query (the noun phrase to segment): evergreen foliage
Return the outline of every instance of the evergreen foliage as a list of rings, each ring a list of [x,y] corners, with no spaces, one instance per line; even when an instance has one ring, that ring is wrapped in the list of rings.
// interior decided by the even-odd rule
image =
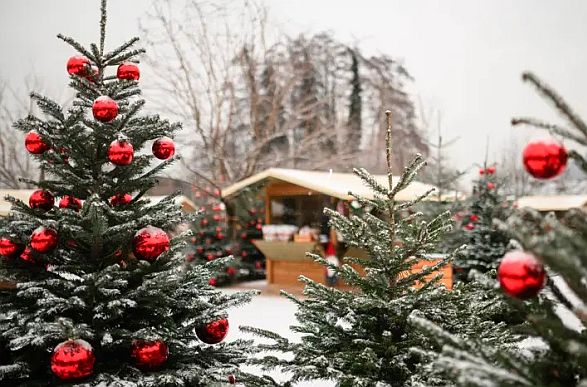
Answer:
[[[398,215],[424,199],[430,192],[411,202],[398,203],[395,199],[397,192],[407,187],[426,163],[418,155],[392,183],[391,112],[387,111],[388,125],[386,137],[389,184],[382,187],[365,169],[355,169],[355,173],[373,190],[377,197],[373,200],[356,197],[361,206],[372,210],[348,218],[332,210],[324,209],[332,224],[341,234],[348,245],[368,252],[368,258],[344,257],[345,264],[339,267],[328,263],[324,258],[314,254],[307,254],[321,264],[332,268],[349,287],[343,288],[328,287],[304,277],[299,278],[305,284],[304,298],[300,299],[286,293],[287,297],[298,305],[298,324],[290,328],[303,336],[298,344],[271,332],[250,328],[244,330],[272,340],[270,344],[259,345],[261,350],[290,354],[287,358],[269,355],[252,361],[267,368],[275,368],[292,373],[291,382],[316,379],[331,379],[336,381],[338,386],[403,386],[420,381],[429,385],[444,385],[441,376],[430,380],[423,369],[421,352],[413,350],[414,346],[429,347],[430,343],[425,337],[408,325],[408,316],[416,308],[425,316],[435,319],[441,313],[447,293],[438,283],[440,276],[433,273],[448,263],[452,257],[446,256],[416,272],[408,273],[414,264],[429,259],[428,253],[434,252],[439,239],[451,226],[450,214],[444,213],[433,219],[425,220],[419,212],[403,218]]]
[[[548,267],[550,277],[546,290],[530,301],[523,302],[511,299],[510,306],[522,314],[533,332],[534,346],[520,345],[507,349],[496,350],[481,340],[464,339],[458,335],[451,334],[423,318],[414,316],[412,321],[442,345],[442,351],[435,366],[448,372],[457,384],[467,386],[587,386],[587,344],[584,327],[587,317],[585,306],[587,295],[585,284],[587,269],[587,216],[583,210],[570,210],[562,219],[551,214],[544,216],[531,209],[522,209],[513,214],[499,227],[510,232],[526,251],[531,252]],[[587,124],[573,112],[563,99],[531,73],[525,73],[523,79],[531,83],[549,102],[553,103],[570,126],[553,125],[532,118],[514,119],[513,124],[527,124],[544,129],[581,145],[587,145]],[[577,151],[571,151],[570,156],[575,159],[583,171],[587,173],[587,162]]]
[[[510,238],[504,231],[497,228],[494,224],[494,220],[505,220],[512,205],[499,193],[500,186],[495,167],[485,165],[480,171],[480,176],[474,183],[471,197],[467,200],[465,208],[455,214],[457,222],[456,227],[457,231],[452,231],[458,235],[455,241],[457,245],[466,244],[466,248],[461,251],[455,259],[454,266],[458,279],[465,280],[472,269],[482,273],[486,273],[497,268],[500,260],[507,251]]]
[[[140,115],[143,105],[137,81],[118,80],[110,71],[124,61],[136,62],[143,50],[135,48],[138,38],[134,38],[111,51],[105,51],[106,2],[101,2],[100,41],[86,48],[70,37],[58,36],[95,65],[97,74],[89,78],[71,75],[70,85],[77,93],[72,107],[66,111],[47,97],[34,93],[30,96],[44,113],[44,117],[29,116],[17,122],[14,127],[22,131],[35,130],[54,149],[36,156],[46,173],[47,180],[29,182],[57,196],[72,195],[84,201],[81,210],[53,207],[45,213],[11,197],[13,212],[0,231],[1,235],[19,243],[27,244],[32,231],[41,225],[55,229],[59,235],[59,246],[51,253],[30,255],[34,261],[3,257],[0,267],[0,278],[11,280],[16,287],[0,289],[0,384],[8,386],[36,386],[70,384],[59,380],[50,372],[51,352],[57,344],[70,338],[84,339],[91,344],[97,358],[92,375],[72,384],[88,386],[211,386],[226,381],[227,374],[236,373],[251,350],[250,343],[241,340],[209,346],[198,340],[194,328],[226,316],[227,308],[248,301],[252,293],[224,294],[207,284],[212,271],[226,260],[221,259],[202,265],[187,265],[184,256],[185,241],[192,232],[175,233],[176,226],[191,221],[169,197],[154,205],[141,196],[156,183],[155,176],[177,158],[157,163],[151,154],[140,152],[129,166],[113,167],[107,156],[107,145],[114,139],[125,136],[138,152],[159,136],[172,136],[181,126],[154,115]],[[136,260],[131,253],[131,241],[137,230],[150,225],[158,227],[173,235],[170,249],[151,262]],[[168,345],[170,355],[165,364],[155,369],[139,369],[130,357],[130,348],[135,339],[151,340],[161,339]],[[117,118],[108,123],[97,122],[88,113],[94,99],[106,94],[118,103],[120,110]],[[132,193],[134,198],[128,205],[110,206],[109,197],[120,193]],[[246,383],[252,377],[240,373],[236,378]]]

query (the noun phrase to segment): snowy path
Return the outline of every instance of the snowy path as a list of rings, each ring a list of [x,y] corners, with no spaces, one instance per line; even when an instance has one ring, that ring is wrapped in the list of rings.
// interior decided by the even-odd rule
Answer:
[[[247,325],[270,330],[290,339],[295,340],[297,335],[289,330],[289,326],[295,323],[295,313],[296,309],[295,305],[284,297],[280,296],[272,296],[261,295],[254,297],[252,302],[243,306],[229,310],[230,329],[226,340],[234,340],[240,338],[252,339],[251,335],[246,335],[239,331],[238,326]],[[332,387],[335,383],[328,381],[314,381],[295,384],[299,387]],[[278,373],[269,373],[272,377],[283,382],[288,379]],[[246,371],[258,373],[251,367],[246,367]],[[232,292],[236,291],[236,289],[223,289],[223,291]],[[260,287],[264,282],[259,282]]]

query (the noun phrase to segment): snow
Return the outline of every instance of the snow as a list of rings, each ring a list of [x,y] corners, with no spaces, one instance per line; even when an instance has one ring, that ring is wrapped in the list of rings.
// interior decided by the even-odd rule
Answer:
[[[253,298],[252,302],[241,306],[229,309],[230,330],[226,339],[230,341],[235,340],[239,338],[261,340],[257,338],[242,332],[237,328],[240,326],[250,326],[270,330],[291,340],[299,341],[299,335],[289,330],[290,326],[296,323],[295,313],[297,308],[293,303],[284,297],[276,295],[260,295]],[[331,387],[336,384],[331,381],[312,381],[294,384],[298,387]],[[269,375],[279,381],[286,381],[288,376],[278,372],[268,372]],[[258,369],[259,368],[248,366],[242,368],[248,372],[259,374],[263,372]],[[258,288],[262,288],[266,285],[264,281],[258,281]],[[239,290],[230,288],[221,290],[232,293]]]

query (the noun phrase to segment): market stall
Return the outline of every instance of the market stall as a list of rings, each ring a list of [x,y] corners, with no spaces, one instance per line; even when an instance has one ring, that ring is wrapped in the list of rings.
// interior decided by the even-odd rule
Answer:
[[[348,212],[353,203],[354,197],[350,193],[368,198],[373,198],[373,194],[356,175],[349,173],[340,173],[271,168],[222,190],[222,196],[226,201],[251,185],[262,184],[265,198],[265,225],[263,229],[263,240],[255,240],[255,244],[266,258],[267,283],[283,286],[299,284],[298,277],[303,275],[319,282],[325,282],[324,268],[306,256],[307,251],[323,253],[321,239],[328,239],[337,245],[337,256],[366,257],[366,252],[357,249],[347,250],[343,242],[338,240],[333,230],[326,230],[327,219],[323,214],[323,208],[328,207],[338,211]],[[413,200],[434,187],[420,182],[413,182],[409,187],[399,192],[395,198],[399,201]],[[446,267],[443,271],[443,282],[448,288],[452,287],[452,267]],[[377,175],[373,177],[383,185],[387,184],[387,175]],[[433,264],[436,260],[432,258],[427,264]],[[448,195],[454,197],[454,192]]]

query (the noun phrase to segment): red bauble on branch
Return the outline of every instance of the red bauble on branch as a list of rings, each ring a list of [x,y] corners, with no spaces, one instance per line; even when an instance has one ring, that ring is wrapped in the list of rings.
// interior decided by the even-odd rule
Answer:
[[[506,254],[503,259],[498,268],[498,280],[503,291],[509,296],[524,300],[536,296],[544,286],[546,279],[546,274],[542,263],[538,261],[534,255],[521,251],[516,250]]]
[[[83,340],[80,339],[76,340],[68,340],[57,345],[54,350],[51,359],[51,369],[55,376],[63,380],[79,379],[88,376],[92,374],[95,361],[95,357],[93,349],[89,343]]]
[[[115,119],[118,114],[119,109],[118,105],[114,100],[107,96],[104,95],[97,98],[94,102],[92,106],[92,110],[94,118],[99,121],[104,122],[109,122]]]
[[[59,203],[59,207],[62,208],[66,208],[74,210],[79,212],[82,206],[82,203],[80,199],[73,196],[67,195],[65,195],[60,199]]]
[[[52,194],[48,191],[40,189],[33,192],[29,199],[29,204],[30,208],[43,210],[47,211],[53,208],[54,204],[54,198]]]
[[[553,140],[546,140],[542,141],[534,141],[527,144],[523,152],[523,161],[526,171],[534,177],[540,179],[547,179],[555,177],[561,174],[565,169],[568,157],[567,151],[563,145]]]
[[[73,75],[83,76],[87,75],[88,71],[90,67],[90,63],[89,59],[84,56],[73,56],[68,59],[66,67],[68,74]]]
[[[52,229],[41,226],[36,229],[32,234],[30,244],[31,248],[37,252],[42,253],[47,253],[51,251],[57,247],[58,243],[58,235],[56,231]]]
[[[487,174],[495,174],[496,170],[496,167],[492,166],[494,167],[490,167],[486,169]]]
[[[130,142],[122,140],[114,140],[110,145],[108,149],[108,157],[110,161],[114,164],[118,166],[124,166],[129,165],[133,161],[134,155],[134,148]]]
[[[165,363],[169,355],[168,346],[161,340],[150,341],[142,340],[134,340],[131,349],[131,356],[139,367],[144,368],[155,368]]]
[[[17,243],[6,237],[2,237],[0,240],[0,255],[4,256],[8,258],[14,258],[21,254],[26,246],[22,244]]]
[[[175,151],[175,147],[174,143],[170,138],[166,137],[162,137],[154,142],[152,147],[152,151],[155,157],[163,160],[168,159],[174,155]]]
[[[126,193],[122,193],[114,195],[110,199],[110,204],[113,206],[119,206],[128,204],[132,201],[132,197],[130,194]]]
[[[39,134],[33,131],[27,133],[25,140],[25,147],[29,153],[34,154],[41,154],[45,152],[50,149],[50,145],[43,141]]]
[[[476,226],[472,223],[471,222],[467,223],[467,224],[463,226],[466,230],[470,231],[474,229],[475,227]]]
[[[133,80],[137,81],[140,77],[140,72],[138,67],[135,63],[127,62],[119,65],[117,72],[117,78],[120,80]]]
[[[227,380],[228,378],[228,383],[231,384],[236,384],[236,379],[235,375],[231,374],[229,374]]]
[[[221,342],[227,335],[229,327],[229,323],[227,319],[221,319],[209,323],[202,326],[196,329],[195,332],[198,338],[205,343],[210,344],[216,344]]]
[[[475,222],[479,220],[479,216],[475,214],[472,214],[470,217],[470,221],[473,222]]]
[[[495,189],[495,184],[491,182],[488,182],[487,184],[487,188],[488,190],[492,190]]]
[[[161,229],[153,226],[147,226],[136,233],[132,242],[134,255],[139,259],[146,260],[151,262],[156,260],[163,252],[169,250],[170,242],[168,235]]]

